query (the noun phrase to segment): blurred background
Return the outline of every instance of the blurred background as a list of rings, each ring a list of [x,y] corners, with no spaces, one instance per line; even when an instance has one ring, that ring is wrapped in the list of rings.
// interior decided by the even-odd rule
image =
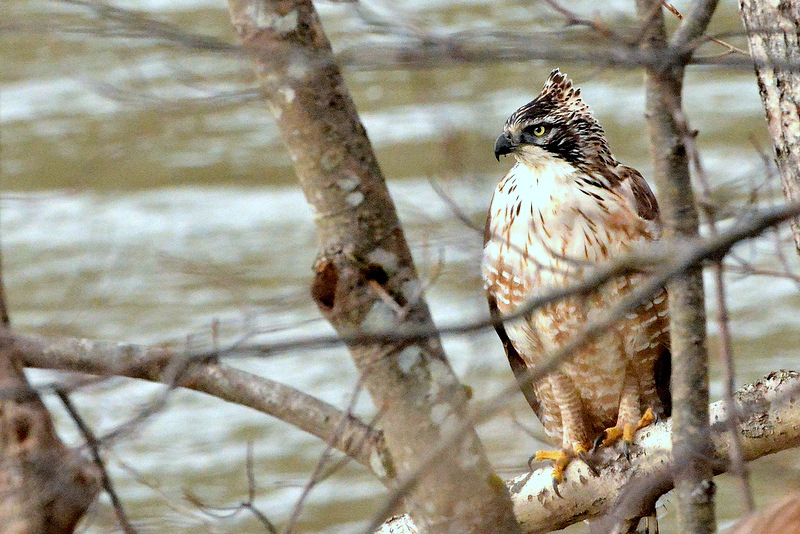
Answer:
[[[3,65],[0,80],[0,227],[12,323],[23,331],[145,343],[203,344],[213,323],[218,320],[224,341],[256,327],[277,340],[330,332],[308,296],[316,245],[311,214],[294,179],[287,153],[259,93],[248,61],[233,54],[197,49],[142,36],[97,10],[65,2],[6,0],[2,30]],[[479,33],[498,43],[512,33],[547,51],[551,41],[581,49],[587,31],[565,27],[563,17],[543,3],[398,0],[390,2],[317,4],[327,32],[345,66],[345,77],[389,183],[439,326],[486,316],[480,271],[481,234],[463,224],[430,185],[433,180],[480,228],[493,189],[512,162],[493,158],[493,144],[508,114],[537,95],[550,70],[558,66],[574,80],[605,129],[616,157],[649,177],[651,166],[643,115],[642,70],[600,67],[597,62],[507,59],[489,54],[481,61],[409,64],[392,51],[435,50],[436,39],[469,40]],[[185,498],[188,492],[217,507],[233,506],[247,498],[246,451],[252,441],[258,506],[280,529],[325,447],[318,440],[264,415],[196,393],[176,391],[165,409],[106,447],[108,464],[126,508],[140,532],[260,532],[264,528],[248,515],[214,518]],[[685,111],[698,136],[704,168],[722,213],[734,214],[747,205],[780,202],[780,185],[770,166],[771,148],[752,68],[690,67],[686,78]],[[800,368],[800,320],[797,263],[786,228],[737,248],[728,280],[738,386],[774,370]],[[343,408],[349,404],[357,375],[345,349],[303,350],[229,363],[293,386]],[[382,486],[363,468],[350,464],[313,490],[300,518],[299,532],[355,532],[382,501]],[[481,401],[507,386],[514,380],[493,331],[445,338],[445,348],[457,373]],[[506,410],[479,428],[494,465],[504,478],[524,472],[529,455],[541,446],[529,433],[538,423],[520,394],[512,397]],[[124,379],[109,379],[76,392],[74,401],[98,434],[117,428],[162,390],[155,385]],[[122,0],[114,4],[184,30],[235,43],[224,1]],[[798,484],[800,453],[788,451],[752,463],[752,483],[759,506]],[[569,8],[623,32],[634,23],[633,2],[590,2],[569,2]],[[719,476],[718,517],[723,524],[740,516],[743,504],[731,479]],[[83,525],[87,533],[118,530],[107,496],[102,496]],[[741,32],[736,2],[722,2],[709,32]],[[713,397],[722,397],[722,374],[715,341],[716,326],[710,314]],[[68,445],[82,440],[56,402],[47,399]],[[661,500],[662,531],[673,532],[674,508],[669,496]],[[362,397],[355,411],[367,420],[375,409]],[[33,381],[51,381],[63,375],[32,371]],[[725,36],[726,41],[747,49],[742,36]],[[754,267],[780,276],[743,275]],[[723,47],[707,46],[707,56],[725,52]]]

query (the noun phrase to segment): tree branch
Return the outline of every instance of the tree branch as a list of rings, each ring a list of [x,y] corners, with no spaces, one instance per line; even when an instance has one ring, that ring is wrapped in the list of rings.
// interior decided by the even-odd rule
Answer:
[[[717,7],[718,0],[702,0],[693,2],[687,15],[683,18],[679,27],[673,34],[670,40],[671,46],[679,50],[685,50],[690,55],[696,46],[695,41],[704,34]]]
[[[314,435],[373,471],[383,480],[394,468],[381,433],[349,415],[322,401],[283,384],[215,362],[194,361],[178,376],[177,385],[215,396],[224,400],[246,406],[275,417]],[[17,353],[25,366],[78,372],[105,376],[116,375],[158,382],[169,381],[168,370],[174,361],[181,356],[171,349],[76,338],[61,338],[55,339],[5,330],[0,333],[0,345],[11,349]],[[347,418],[346,424],[341,425],[343,416]]]
[[[109,497],[118,519],[122,531],[126,534],[137,534],[128,517],[118,496],[100,453],[100,443],[93,432],[86,423],[70,399],[68,393],[62,390],[57,390],[56,393],[60,399],[86,441],[86,444],[90,451],[94,462],[100,474],[102,485]]]
[[[559,489],[563,499],[555,495],[552,486],[552,468],[548,466],[516,477],[508,482],[516,515],[524,533],[532,534],[561,529],[583,520],[611,513],[616,523],[640,513],[637,507],[627,509],[628,513],[618,513],[631,485],[658,489],[659,495],[672,489],[672,473],[676,471],[671,452],[672,425],[670,420],[648,427],[637,434],[630,462],[616,449],[602,451],[599,461],[600,473],[596,478],[582,461],[570,463]],[[769,375],[756,383],[743,386],[735,393],[740,419],[739,430],[744,458],[749,461],[800,445],[800,373],[781,371]],[[713,455],[707,459],[715,475],[729,470],[728,452],[733,445],[725,422],[728,416],[722,400],[711,405],[709,410],[713,427]],[[408,516],[395,516],[384,524],[379,533],[403,534],[416,532]]]
[[[584,25],[589,29],[577,43],[573,34],[548,31],[519,31],[488,29],[455,30],[435,33],[421,31],[417,34],[395,30],[397,25],[381,24],[379,29],[395,38],[389,42],[371,39],[349,46],[336,54],[335,61],[339,65],[361,70],[432,68],[456,64],[510,62],[517,61],[582,62],[597,67],[635,68],[663,63],[663,59],[642,54],[635,43],[624,42],[619,36],[628,34],[623,23],[616,31],[610,23],[579,18],[552,0],[548,4],[560,12],[568,23]],[[102,37],[157,40],[186,48],[242,57],[250,56],[250,52],[237,45],[211,36],[190,32],[141,13],[94,0],[60,0],[64,3],[92,11],[93,18],[79,27],[70,19],[62,23],[57,20],[48,27],[46,31]],[[690,64],[715,64],[748,69],[752,63],[748,57],[729,55],[688,59]],[[19,32],[42,31],[41,26],[32,27],[22,23],[0,25],[0,32]],[[698,18],[685,33],[692,34],[702,21]],[[685,52],[696,44],[696,39],[685,43],[680,49]],[[798,62],[792,62],[791,67],[798,68]],[[686,20],[695,20],[690,13]]]
[[[679,524],[685,534],[701,534],[715,532],[714,490],[710,467],[707,462],[711,441],[708,424],[708,363],[702,267],[689,268],[667,284],[670,318],[670,341],[672,357],[672,418],[675,429],[673,436],[674,453],[678,462],[685,466],[678,474],[676,480]],[[692,51],[677,51],[668,45],[660,0],[637,0],[637,11],[643,25],[648,27],[642,47],[653,57],[667,56],[664,65],[647,67],[645,71],[646,116],[654,165],[654,180],[660,194],[665,240],[695,239],[699,234],[699,221],[690,174],[685,140],[688,133],[683,122],[682,99],[684,68]],[[689,39],[693,33],[702,32],[711,15],[705,10],[716,5],[712,2],[697,2],[682,29]]]

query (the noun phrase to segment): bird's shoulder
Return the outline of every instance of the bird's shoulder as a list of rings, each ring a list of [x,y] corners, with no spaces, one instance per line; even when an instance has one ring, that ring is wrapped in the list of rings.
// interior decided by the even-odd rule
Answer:
[[[656,198],[647,182],[641,174],[636,169],[622,164],[619,164],[609,170],[612,177],[613,188],[630,202],[638,216],[647,221],[653,221],[660,224],[660,211]]]

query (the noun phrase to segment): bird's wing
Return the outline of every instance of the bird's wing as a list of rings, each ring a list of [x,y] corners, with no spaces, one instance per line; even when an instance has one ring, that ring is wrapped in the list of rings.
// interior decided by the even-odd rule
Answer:
[[[511,367],[517,381],[518,385],[527,401],[541,421],[541,405],[536,395],[533,383],[528,373],[529,369],[527,365],[512,343],[501,321],[501,314],[498,308],[496,300],[490,289],[488,287],[486,293],[491,317],[493,321],[495,329],[502,343]],[[484,247],[493,237],[490,230],[491,212],[487,217],[484,233]]]
[[[646,181],[638,171],[630,167],[619,165],[616,170],[620,188],[627,194],[638,215],[643,219],[653,223],[656,238],[660,237],[661,222],[659,207],[655,196]],[[669,417],[671,413],[671,393],[670,389],[671,367],[671,353],[669,333],[666,327],[669,320],[666,314],[653,325],[654,330],[659,332],[654,344],[654,349],[657,353],[654,368],[656,389],[663,406],[665,416]],[[667,298],[659,304],[654,306],[656,313],[667,308]],[[664,320],[666,324],[659,324]]]
[[[646,181],[638,171],[630,167],[619,165],[615,171],[621,187],[630,193],[630,199],[638,214],[641,218],[650,221],[656,221],[660,226],[660,213],[658,204],[655,196]]]

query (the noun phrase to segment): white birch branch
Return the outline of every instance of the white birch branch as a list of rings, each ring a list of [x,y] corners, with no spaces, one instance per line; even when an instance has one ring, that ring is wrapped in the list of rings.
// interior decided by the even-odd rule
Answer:
[[[585,519],[596,518],[608,513],[619,505],[627,485],[633,481],[653,482],[661,495],[671,488],[671,478],[664,486],[663,477],[673,469],[671,450],[671,420],[644,429],[638,433],[629,463],[617,449],[604,451],[599,459],[600,473],[596,478],[582,462],[573,462],[566,471],[565,481],[558,487],[563,499],[555,495],[552,488],[551,467],[547,466],[519,476],[507,482],[514,505],[514,511],[524,533],[533,534],[560,529]],[[755,383],[746,385],[737,391],[736,400],[740,410],[741,422],[739,426],[744,458],[749,461],[776,452],[800,445],[800,372],[778,371]],[[713,427],[714,457],[708,461],[713,464],[715,475],[727,471],[727,452],[731,446],[731,436],[722,431],[726,414],[721,401],[710,405],[710,416]],[[406,514],[389,519],[378,532],[382,534],[416,534],[417,530]]]

